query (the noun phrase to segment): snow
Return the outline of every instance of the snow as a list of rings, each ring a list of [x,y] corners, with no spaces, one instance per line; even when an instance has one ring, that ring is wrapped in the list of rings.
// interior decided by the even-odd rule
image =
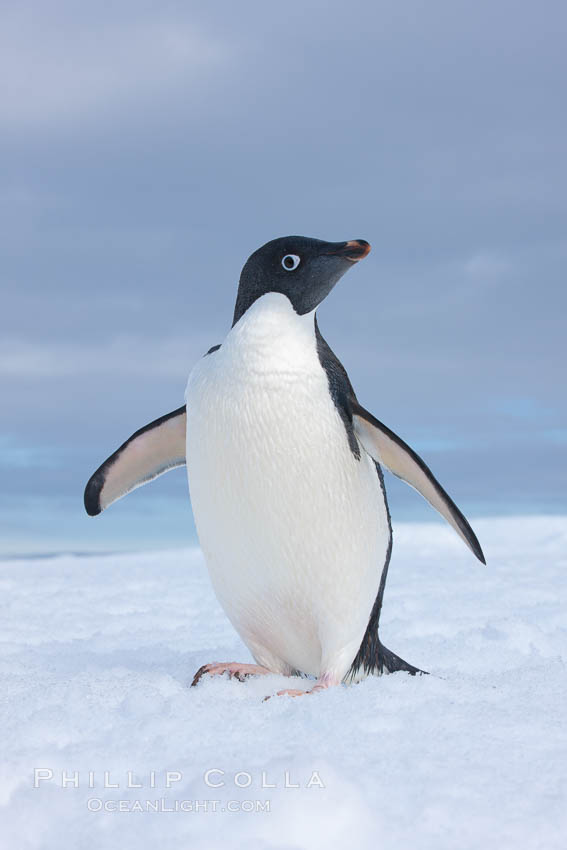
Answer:
[[[217,677],[188,689],[194,671],[208,660],[251,660],[215,600],[199,550],[1,561],[2,593],[0,841],[1,848],[141,848],[177,846],[195,848],[380,848],[386,850],[509,848],[565,848],[567,839],[566,613],[567,519],[560,517],[477,520],[474,525],[487,557],[487,568],[475,561],[451,530],[435,524],[398,525],[381,631],[386,645],[432,675],[413,678],[401,673],[299,698],[262,698],[290,682],[274,675],[241,683]],[[201,801],[199,811],[170,811],[178,801]],[[163,811],[135,811],[149,800]],[[270,811],[227,811],[254,807],[257,800]],[[62,771],[77,782],[62,788]],[[305,679],[290,684],[307,688]]]

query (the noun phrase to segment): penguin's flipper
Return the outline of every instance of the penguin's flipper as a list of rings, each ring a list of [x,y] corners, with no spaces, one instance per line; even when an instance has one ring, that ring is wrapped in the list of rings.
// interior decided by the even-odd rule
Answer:
[[[477,538],[465,517],[434,476],[429,468],[419,456],[398,436],[353,400],[352,404],[353,424],[355,433],[366,452],[377,462],[384,465],[395,475],[403,480],[419,492],[450,524],[482,563],[486,563],[483,553]]]
[[[186,407],[184,406],[159,418],[137,431],[124,443],[96,470],[87,483],[84,494],[85,509],[90,516],[97,515],[114,502],[138,487],[172,468],[185,465],[186,461]]]

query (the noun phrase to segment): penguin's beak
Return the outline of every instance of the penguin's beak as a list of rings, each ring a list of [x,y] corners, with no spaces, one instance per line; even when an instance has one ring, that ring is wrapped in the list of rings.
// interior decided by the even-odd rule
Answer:
[[[345,241],[344,243],[336,243],[336,247],[334,250],[326,252],[328,255],[339,256],[354,263],[364,258],[369,254],[371,247],[367,241],[362,239]]]

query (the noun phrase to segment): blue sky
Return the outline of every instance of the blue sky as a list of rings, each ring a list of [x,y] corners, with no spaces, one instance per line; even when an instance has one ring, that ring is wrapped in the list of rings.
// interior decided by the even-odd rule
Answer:
[[[196,358],[224,337],[230,325],[239,271],[250,252],[270,238],[293,233],[333,240],[363,237],[373,244],[371,256],[341,282],[318,312],[322,331],[347,368],[362,403],[419,450],[460,506],[471,515],[565,511],[567,440],[565,381],[567,210],[565,86],[567,13],[562,3],[462,2],[293,2],[283,5],[257,2],[227,3],[3,4],[0,13],[2,308],[0,312],[0,452],[1,552],[177,545],[193,539],[184,474],[176,470],[93,520],[82,514],[82,487],[93,469],[136,428],[181,404],[188,372]],[[413,492],[388,478],[394,518],[435,516]]]

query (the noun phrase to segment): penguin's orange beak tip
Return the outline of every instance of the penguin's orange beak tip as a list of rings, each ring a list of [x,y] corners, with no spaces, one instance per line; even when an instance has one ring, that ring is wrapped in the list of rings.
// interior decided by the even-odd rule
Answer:
[[[346,243],[345,257],[353,262],[357,262],[360,260],[365,258],[371,251],[371,245],[365,240],[359,239],[357,240],[351,240]]]
[[[362,239],[355,240],[351,240],[341,244],[336,250],[329,252],[333,255],[340,256],[354,263],[355,263],[363,259],[369,254],[371,247],[367,241]]]

